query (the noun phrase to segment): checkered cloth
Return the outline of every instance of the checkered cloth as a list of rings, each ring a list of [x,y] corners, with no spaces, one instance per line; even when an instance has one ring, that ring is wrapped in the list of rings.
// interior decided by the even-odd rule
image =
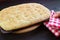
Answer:
[[[56,36],[60,36],[60,19],[58,18],[54,18],[53,16],[55,13],[52,9],[49,21],[44,22],[44,25]]]

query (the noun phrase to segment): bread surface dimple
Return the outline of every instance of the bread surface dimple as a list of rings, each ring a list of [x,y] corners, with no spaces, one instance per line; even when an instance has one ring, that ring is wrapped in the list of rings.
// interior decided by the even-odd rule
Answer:
[[[49,18],[50,14],[50,13],[49,9],[42,5],[37,3],[24,3],[26,4],[22,4],[14,6],[9,7],[2,10],[1,9],[0,16],[0,25],[4,30],[9,31],[7,30],[12,30],[24,27],[35,24],[36,23],[40,22],[48,18]]]

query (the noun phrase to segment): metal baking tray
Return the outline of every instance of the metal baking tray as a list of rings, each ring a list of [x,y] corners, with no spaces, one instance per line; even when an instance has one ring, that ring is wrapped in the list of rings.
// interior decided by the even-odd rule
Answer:
[[[30,32],[22,34],[2,34],[0,31],[0,40],[60,40],[59,36],[58,38],[56,37],[55,36],[52,32],[51,34],[51,30],[50,32],[43,24],[36,29]],[[0,10],[1,10],[7,7],[19,4],[26,3],[33,3],[33,2],[42,4],[47,7],[51,10],[60,11],[60,0],[5,0],[7,1],[3,1],[1,2],[0,0]]]

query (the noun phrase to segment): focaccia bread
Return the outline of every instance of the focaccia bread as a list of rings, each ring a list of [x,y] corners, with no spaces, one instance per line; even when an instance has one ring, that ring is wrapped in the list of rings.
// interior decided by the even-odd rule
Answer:
[[[0,11],[0,24],[1,28],[7,31],[13,30],[25,27],[28,27],[29,26],[37,23],[45,20],[49,18],[50,14],[50,10],[44,6],[38,3],[23,3],[25,4],[14,5],[16,6],[11,6]]]
[[[35,25],[25,29],[16,31],[12,33],[14,33],[17,34],[29,32],[39,27],[41,25],[37,24],[39,25]]]
[[[40,24],[35,25],[31,26],[30,26],[26,28],[20,29],[18,31],[18,29],[14,31],[11,32],[7,31],[4,30],[0,28],[1,32],[5,34],[6,33],[12,33],[16,34],[25,33],[32,31],[40,26]]]

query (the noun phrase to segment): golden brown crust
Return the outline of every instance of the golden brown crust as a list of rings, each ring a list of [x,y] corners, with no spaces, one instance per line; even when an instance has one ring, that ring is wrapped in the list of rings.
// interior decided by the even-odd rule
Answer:
[[[7,31],[16,29],[24,27],[35,24],[36,23],[40,22],[48,18],[49,18],[50,14],[48,13],[50,13],[49,9],[48,9],[42,5],[37,3],[24,3],[26,4],[22,4],[14,6],[9,7],[2,10],[1,9],[0,16],[0,25],[3,29]]]

